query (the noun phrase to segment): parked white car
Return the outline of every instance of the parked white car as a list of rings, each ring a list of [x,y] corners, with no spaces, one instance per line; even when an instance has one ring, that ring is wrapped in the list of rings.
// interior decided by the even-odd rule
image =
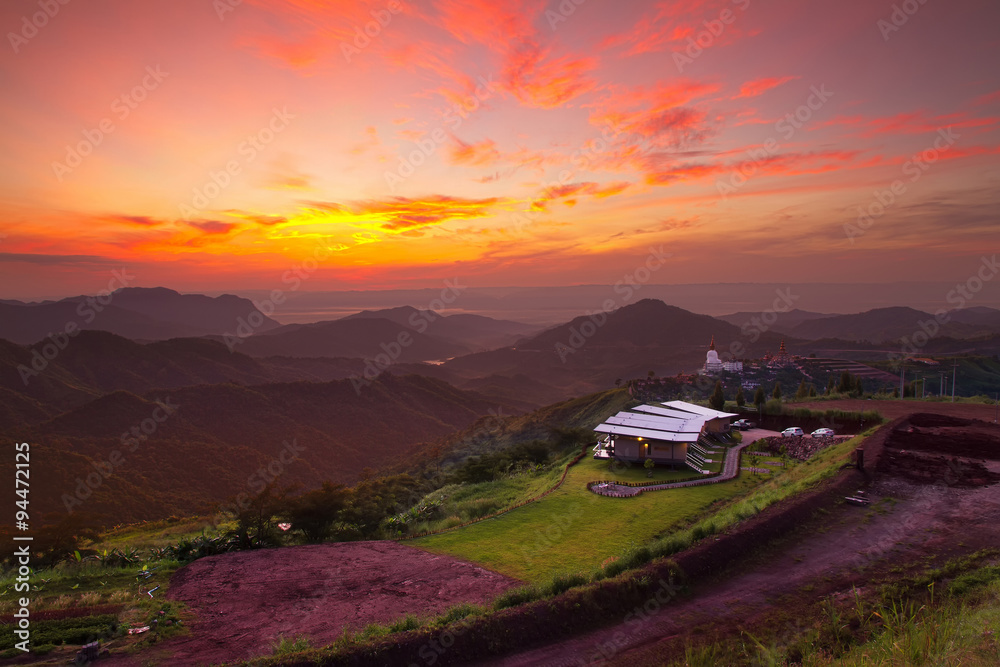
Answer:
[[[834,436],[835,432],[829,428],[821,428],[816,430],[811,433],[811,437],[815,438],[830,437]]]
[[[804,436],[804,431],[799,427],[790,427],[781,432],[782,437],[793,437],[797,436],[799,437]]]

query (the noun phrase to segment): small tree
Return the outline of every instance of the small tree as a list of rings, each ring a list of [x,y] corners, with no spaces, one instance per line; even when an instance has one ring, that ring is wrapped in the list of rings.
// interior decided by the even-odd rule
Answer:
[[[831,394],[836,390],[836,382],[835,378],[831,375],[828,382],[826,392],[827,396]]]
[[[647,478],[653,478],[653,472],[655,464],[652,458],[646,458],[643,465],[647,472]]]
[[[797,399],[805,399],[808,395],[808,387],[804,378],[803,378],[800,383],[797,389],[795,397]]]
[[[846,394],[852,390],[854,383],[851,374],[847,371],[843,371],[841,375],[839,384],[837,386],[837,393]]]
[[[313,544],[322,542],[330,536],[336,523],[341,519],[341,512],[345,509],[351,498],[351,490],[338,483],[324,482],[321,488],[306,493],[291,500],[287,510],[287,516],[294,529],[301,531],[306,542]]]
[[[780,400],[782,395],[781,390],[780,382],[776,382],[772,394],[772,399]]]
[[[758,386],[755,392],[753,401],[755,406],[759,409],[765,404],[766,400],[765,394],[763,388],[760,386]]]
[[[713,392],[709,398],[709,406],[714,409],[720,411],[724,408],[725,402],[723,387],[721,381],[716,381]]]
[[[745,406],[746,402],[742,386],[740,386],[736,394],[735,399],[737,406],[741,408]]]
[[[817,395],[817,391],[815,385],[811,384],[810,382],[809,389],[809,397],[816,397]]]

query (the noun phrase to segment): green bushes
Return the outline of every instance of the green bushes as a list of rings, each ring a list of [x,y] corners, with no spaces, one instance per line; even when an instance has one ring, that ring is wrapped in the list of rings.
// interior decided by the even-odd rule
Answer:
[[[543,596],[554,596],[562,593],[571,588],[585,584],[589,582],[588,578],[579,574],[573,574],[571,575],[558,575],[554,577],[551,583],[543,589]]]
[[[273,644],[273,651],[272,655],[277,656],[281,656],[296,653],[310,649],[311,645],[308,636],[302,635],[292,638],[281,636],[277,642]]]
[[[534,586],[525,586],[518,588],[509,590],[503,593],[493,601],[493,609],[498,610],[518,606],[541,598],[543,594],[541,590]]]
[[[31,646],[40,648],[44,645],[81,645],[98,639],[102,639],[112,636],[118,628],[118,622],[116,616],[112,614],[85,616],[56,620],[33,620],[31,626]],[[1,625],[0,634],[3,639],[2,643],[7,646],[13,646],[16,642],[13,625]]]

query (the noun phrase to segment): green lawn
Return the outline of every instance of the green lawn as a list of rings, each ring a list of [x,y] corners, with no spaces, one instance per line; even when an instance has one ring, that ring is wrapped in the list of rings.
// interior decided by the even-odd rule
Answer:
[[[606,460],[595,460],[589,455],[576,466],[591,472],[586,481],[598,481],[603,480],[625,482],[643,483],[647,482],[662,483],[680,481],[702,477],[691,468],[685,467],[679,470],[674,470],[664,466],[655,466],[652,478],[647,476],[647,472],[641,464],[623,465],[619,463],[611,470]],[[721,471],[724,453],[720,452],[708,469],[715,473]]]
[[[710,506],[749,490],[762,480],[744,474],[733,481],[694,487],[645,493],[635,498],[623,499],[598,496],[586,490],[586,482],[607,477],[607,465],[587,457],[571,469],[563,486],[542,500],[491,519],[450,532],[417,539],[407,543],[435,553],[444,553],[472,561],[530,583],[548,582],[554,575],[576,573],[591,574],[604,560],[685,527],[710,512]],[[641,482],[646,480],[645,471],[640,468]],[[666,482],[667,471],[659,471]]]

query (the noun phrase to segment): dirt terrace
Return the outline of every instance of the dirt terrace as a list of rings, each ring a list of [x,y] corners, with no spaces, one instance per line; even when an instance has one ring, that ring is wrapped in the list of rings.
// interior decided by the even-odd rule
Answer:
[[[115,656],[102,664],[129,665],[201,665],[243,660],[271,653],[278,636],[308,635],[313,646],[324,646],[339,638],[345,628],[360,629],[369,624],[392,621],[407,615],[433,616],[460,602],[484,603],[521,582],[457,559],[432,554],[388,541],[326,544],[234,553],[200,559],[176,572],[167,597],[184,601],[197,617],[189,636],[173,639],[133,656]]]

